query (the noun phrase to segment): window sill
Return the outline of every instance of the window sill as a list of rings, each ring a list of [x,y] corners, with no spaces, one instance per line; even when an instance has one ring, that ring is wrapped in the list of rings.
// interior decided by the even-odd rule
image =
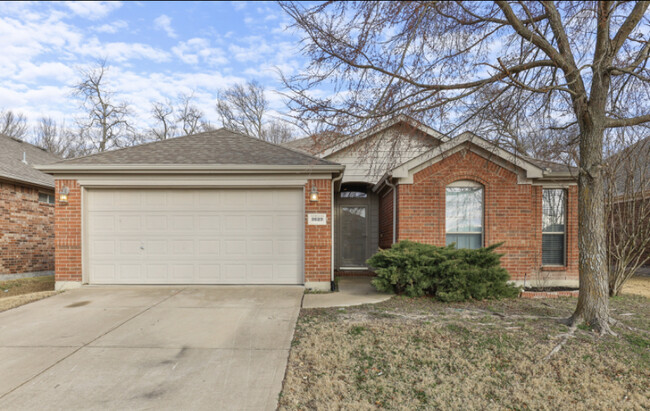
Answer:
[[[543,271],[567,271],[567,267],[564,265],[559,265],[555,266],[551,265],[545,265],[547,266],[542,266],[541,269]]]

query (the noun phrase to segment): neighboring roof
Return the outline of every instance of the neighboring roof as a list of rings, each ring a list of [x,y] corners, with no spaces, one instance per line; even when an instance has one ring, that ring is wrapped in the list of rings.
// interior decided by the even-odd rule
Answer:
[[[8,180],[49,188],[54,188],[54,178],[34,168],[34,165],[50,164],[59,161],[60,158],[35,145],[0,134],[0,179]],[[27,162],[22,162],[24,158]]]
[[[317,155],[333,145],[338,139],[344,138],[343,134],[332,132],[323,132],[310,136],[289,141],[281,144],[282,146],[293,149],[298,150],[311,155]]]
[[[401,123],[430,136],[444,142],[450,139],[441,133],[410,117],[401,114],[389,120],[385,121],[358,134],[346,137],[344,135],[336,133],[324,133],[291,141],[283,144],[286,147],[292,148],[324,158],[342,150],[364,139]]]
[[[139,145],[63,161],[42,169],[50,172],[74,169],[149,168],[158,168],[177,169],[192,166],[225,169],[240,169],[284,166],[297,168],[331,166],[343,167],[336,164],[307,154],[222,128],[218,130]]]
[[[539,160],[515,154],[500,148],[492,143],[470,132],[464,132],[456,137],[406,162],[386,173],[378,183],[374,187],[375,190],[382,186],[388,177],[392,177],[406,179],[412,178],[412,174],[421,168],[442,158],[453,150],[466,143],[472,144],[499,158],[524,170],[527,178],[572,178],[571,170],[566,166],[555,163]]]
[[[577,175],[578,168],[560,163],[546,160],[536,159],[532,157],[528,156],[519,156],[527,161],[538,166],[546,171],[557,174],[562,173],[568,173],[573,175]]]
[[[616,187],[616,194],[621,195],[629,195],[633,192],[638,193],[644,193],[650,190],[650,136],[627,147],[608,157],[605,161],[609,168],[615,172],[614,179]]]

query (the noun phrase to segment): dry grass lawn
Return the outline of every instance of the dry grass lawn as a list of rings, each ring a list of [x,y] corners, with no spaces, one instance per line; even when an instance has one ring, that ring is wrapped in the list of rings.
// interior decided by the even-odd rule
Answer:
[[[54,276],[43,276],[41,277],[36,277],[5,281],[0,281],[0,312],[13,308],[38,300],[48,297],[57,293],[54,289]]]
[[[572,332],[557,320],[570,316],[575,307],[576,299],[538,300],[521,299],[455,304],[444,304],[425,299],[394,298],[383,303],[344,309],[320,309],[302,310],[297,326],[280,402],[280,409],[464,409],[614,410],[650,410],[650,300],[639,296],[627,295],[610,299],[613,316],[621,322],[615,329],[619,337],[600,337],[583,327]],[[561,350],[546,359],[555,346],[566,340]]]
[[[650,276],[636,276],[629,279],[623,286],[622,293],[627,294],[631,294],[640,295],[645,297],[650,298]]]

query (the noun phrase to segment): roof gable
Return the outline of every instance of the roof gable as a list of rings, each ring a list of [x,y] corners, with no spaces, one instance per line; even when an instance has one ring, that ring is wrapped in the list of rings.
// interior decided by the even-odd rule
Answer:
[[[449,138],[441,133],[408,116],[401,114],[355,135],[346,137],[337,133],[323,133],[319,135],[306,137],[290,141],[283,144],[283,146],[295,149],[324,158],[330,156],[358,143],[372,136],[380,133],[400,124],[413,128],[412,129],[439,141],[449,141]]]
[[[323,157],[327,157],[348,147],[358,143],[370,137],[397,125],[401,123],[411,128],[416,131],[419,131],[431,137],[444,142],[449,140],[449,138],[441,133],[405,115],[399,115],[394,118],[381,123],[369,129],[330,146],[320,154]]]
[[[540,167],[529,160],[525,157],[519,156],[502,149],[484,139],[469,132],[466,132],[406,162],[389,172],[392,177],[404,179],[407,183],[412,182],[413,174],[430,165],[444,158],[464,144],[470,144],[489,153],[499,159],[515,166],[524,171],[526,178],[532,179],[544,177],[544,170]]]

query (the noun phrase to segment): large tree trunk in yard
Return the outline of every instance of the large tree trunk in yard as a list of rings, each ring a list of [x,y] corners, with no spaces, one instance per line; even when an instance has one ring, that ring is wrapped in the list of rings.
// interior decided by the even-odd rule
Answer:
[[[579,274],[580,290],[577,308],[570,320],[574,324],[583,321],[590,326],[604,334],[611,333],[609,325],[608,288],[608,273],[606,263],[606,256],[604,186],[602,164],[602,153],[603,127],[591,125],[582,129],[583,133],[580,139],[580,168],[578,184],[578,214]]]

